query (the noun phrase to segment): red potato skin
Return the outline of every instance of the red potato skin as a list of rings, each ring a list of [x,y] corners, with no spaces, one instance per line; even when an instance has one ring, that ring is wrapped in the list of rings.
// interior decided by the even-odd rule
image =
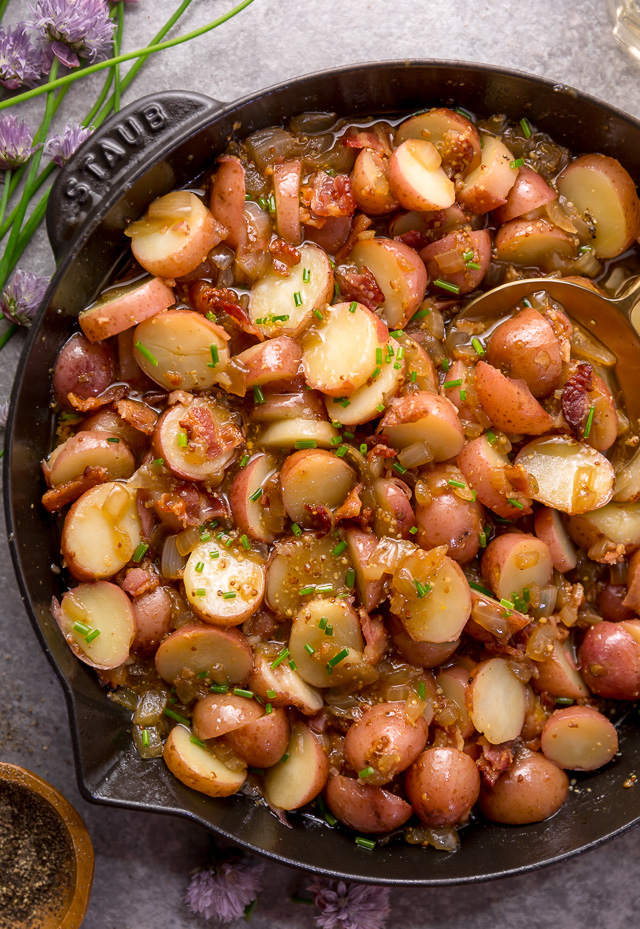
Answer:
[[[400,424],[411,423],[431,417],[445,421],[453,427],[458,433],[459,448],[448,457],[453,457],[463,449],[465,438],[463,429],[457,414],[457,410],[453,403],[444,397],[424,391],[420,391],[401,398],[392,400],[378,428],[378,432],[384,433],[388,427]]]
[[[507,502],[506,496],[498,492],[490,483],[489,474],[490,467],[489,463],[484,461],[483,436],[466,443],[458,457],[457,463],[472,488],[476,491],[478,499],[486,506],[503,518],[517,518],[521,516],[528,515],[532,512],[530,500],[523,499],[522,494],[517,497],[524,504],[522,509],[515,507]],[[486,468],[477,467],[479,460],[486,464]]]
[[[540,435],[546,433],[553,425],[553,419],[537,402],[524,382],[519,382],[506,377],[498,369],[480,360],[476,366],[475,379],[475,387],[479,401],[495,427],[509,434],[522,433],[529,435]]]
[[[424,299],[428,283],[428,276],[425,266],[418,253],[413,249],[399,241],[382,237],[375,237],[376,247],[385,249],[397,262],[399,273],[406,281],[406,297],[402,306],[402,317],[394,323],[393,328],[402,328],[408,321]],[[397,278],[390,282],[391,289],[398,290]],[[359,262],[354,258],[359,267],[366,264],[366,260]],[[384,290],[381,280],[376,282]]]
[[[564,697],[576,700],[587,697],[589,694],[585,682],[578,683],[570,676],[562,665],[558,657],[558,653],[561,649],[564,656],[572,670],[577,671],[577,667],[572,655],[556,640],[552,654],[542,661],[536,662],[537,677],[532,678],[531,683],[534,689],[539,693],[547,693],[555,697]]]
[[[513,317],[500,324],[493,332],[487,346],[487,361],[509,377],[524,380],[534,397],[539,398],[547,396],[560,386],[562,377],[562,357],[558,340],[550,323],[534,308],[526,308]]]
[[[76,333],[65,344],[57,357],[53,377],[53,389],[56,400],[64,410],[69,410],[73,408],[68,399],[68,394],[73,393],[82,399],[98,396],[113,382],[115,373],[115,364],[113,352],[109,345],[100,343],[92,343],[84,334]]]
[[[437,279],[444,280],[459,287],[459,295],[464,295],[471,292],[480,285],[488,270],[491,259],[491,238],[489,232],[484,229],[476,231],[457,231],[443,237],[422,249],[419,254],[425,264],[431,284],[431,289],[436,293],[442,294],[442,289],[432,282]],[[437,256],[452,250],[456,251],[461,255],[469,250],[474,251],[473,262],[481,266],[477,269],[467,268],[461,271],[453,273],[447,273],[442,270],[437,260]]]
[[[226,628],[194,622],[181,627],[173,632],[163,640],[155,656],[156,669],[158,669],[158,656],[162,657],[161,653],[165,645],[171,639],[173,643],[175,640],[186,641],[192,651],[197,651],[198,639],[203,636],[207,638],[216,637],[220,642],[223,638],[237,646],[238,650],[237,655],[239,666],[237,680],[231,683],[236,683],[245,679],[251,674],[253,667],[253,654],[247,638],[237,628]]]
[[[579,728],[581,721],[597,721],[600,728],[599,733],[609,746],[606,756],[596,764],[588,767],[571,767],[570,770],[594,770],[601,767],[611,761],[618,749],[618,736],[615,728],[608,718],[591,707],[583,706],[573,706],[554,711],[544,725],[541,735],[541,748],[546,757],[552,757],[554,740],[557,736],[558,725],[566,721],[570,729]],[[561,767],[567,767],[558,760],[554,762]],[[599,739],[598,748],[601,744]]]
[[[423,752],[409,769],[405,781],[406,793],[415,811],[424,824],[436,827],[452,825],[466,821],[479,796],[481,784],[477,767],[472,758],[463,752],[453,748],[430,748]]]
[[[539,752],[520,750],[511,768],[500,776],[493,787],[486,783],[482,783],[479,800],[479,807],[484,816],[494,822],[515,825],[519,825],[543,821],[557,812],[568,798],[569,778],[565,772]]]
[[[98,342],[118,334],[166,310],[175,304],[175,296],[172,289],[158,277],[153,277],[134,290],[107,304],[90,308],[79,315],[78,321],[83,332],[89,341]]]
[[[572,257],[576,255],[576,247],[574,237],[544,220],[532,220],[514,219],[499,227],[495,237],[495,255],[498,260],[510,262],[521,265],[529,263],[527,258],[523,260],[518,248],[530,238],[540,236],[549,242],[553,242],[553,246],[547,245],[544,253],[554,251]],[[540,264],[545,264],[544,255]]]
[[[386,790],[340,775],[336,775],[329,778],[325,789],[324,796],[329,809],[340,822],[359,833],[376,834],[389,832],[404,825],[413,813],[412,806],[400,797]]]
[[[132,604],[136,631],[132,649],[135,653],[142,655],[149,655],[155,652],[163,638],[171,631],[171,598],[166,588],[159,586],[154,590],[148,591],[133,599]]]
[[[553,524],[553,511],[546,507],[542,507],[536,511],[534,519],[535,535],[549,547],[553,565],[559,572],[563,573],[576,567],[577,557],[574,550],[568,554],[564,548]]]
[[[305,240],[310,241],[318,245],[331,255],[335,255],[345,244],[351,231],[352,221],[352,216],[338,216],[336,217],[327,217],[323,226],[317,227],[309,225],[305,226]]]
[[[447,554],[460,564],[467,564],[477,555],[480,543],[479,534],[483,527],[484,519],[484,509],[480,503],[461,500],[453,493],[445,493],[432,497],[431,503],[417,505],[415,515],[418,531],[416,538],[420,546],[427,550],[443,544],[448,547]]]
[[[348,762],[355,772],[371,765],[388,782],[412,763],[425,746],[428,735],[428,725],[424,717],[419,717],[414,726],[410,724],[404,713],[404,703],[381,703],[364,710],[362,717],[350,726],[345,738],[345,754]]]
[[[378,500],[382,499],[383,503],[376,511],[376,534],[380,536],[387,535],[399,536],[404,539],[411,539],[411,528],[415,526],[415,517],[409,498],[393,479],[387,480],[381,479],[375,482],[374,491]]]
[[[226,735],[226,740],[233,750],[237,752],[250,766],[261,768],[271,767],[279,761],[285,753],[289,743],[291,732],[291,728],[287,712],[284,708],[275,707],[271,713],[263,715],[254,721],[230,732]]]
[[[298,343],[287,336],[280,336],[251,347],[236,356],[236,360],[242,363],[247,369],[244,379],[246,387],[250,388],[257,385],[263,385],[282,380],[289,380],[295,378],[298,373],[302,352]]]
[[[485,579],[492,587],[495,592],[498,586],[502,569],[504,564],[511,554],[513,548],[520,545],[523,540],[530,540],[532,550],[540,555],[546,555],[547,545],[536,537],[526,533],[516,532],[508,532],[493,539],[488,545],[483,555],[481,565],[482,574]],[[549,565],[549,574],[547,583],[550,583],[552,575],[552,565],[550,560]]]
[[[378,538],[374,533],[355,528],[348,528],[346,535],[352,560],[358,564],[361,569],[365,567],[378,545]],[[370,581],[362,580],[356,574],[356,580],[360,601],[365,610],[371,611],[380,603],[384,596],[384,579]]]
[[[520,167],[516,181],[506,198],[506,203],[494,211],[493,216],[497,224],[501,225],[536,209],[557,198],[557,194],[536,170],[524,165]]]
[[[302,163],[298,160],[292,160],[273,166],[273,172],[274,190],[276,207],[276,219],[278,234],[288,242],[294,246],[301,243],[301,230],[299,206],[300,182]]]
[[[604,621],[588,629],[582,642],[579,653],[582,674],[590,690],[601,697],[620,700],[634,700],[640,697],[640,642],[628,629],[632,626],[640,637],[640,621],[633,620],[628,622],[614,623]]]
[[[209,207],[215,219],[228,229],[225,242],[235,249],[240,244],[245,228],[244,216],[245,198],[245,172],[241,162],[237,157],[224,155],[219,160],[220,166],[217,172],[212,186]]]
[[[459,360],[452,364],[447,374],[447,381],[463,380],[463,384],[459,387],[453,388],[447,388],[444,392],[445,397],[451,401],[457,409],[461,420],[473,423],[478,421],[474,409],[468,400],[462,400],[460,394],[460,390],[473,383],[474,369],[467,365],[463,361]]]
[[[616,623],[636,619],[635,611],[624,604],[628,593],[628,588],[624,585],[616,585],[608,583],[604,585],[598,595],[596,603],[598,609],[604,619],[611,622]]]
[[[413,640],[398,618],[390,614],[385,621],[390,632],[394,645],[402,657],[411,664],[428,669],[437,667],[446,661],[454,654],[460,643],[460,639],[446,643],[438,643],[420,642]]]
[[[269,543],[274,541],[276,536],[262,524],[256,525],[253,520],[249,519],[247,507],[250,495],[263,483],[257,475],[263,472],[264,455],[259,455],[248,462],[246,466],[237,471],[229,491],[229,502],[233,519],[239,529],[253,540]]]
[[[637,613],[640,612],[640,550],[630,556],[628,565],[627,588],[628,591],[623,601],[623,605]]]
[[[360,151],[350,176],[353,194],[360,210],[371,216],[389,213],[398,207],[398,203],[391,193],[386,175],[386,162],[378,153],[365,148]]]
[[[194,708],[192,720],[195,733],[201,739],[215,738],[225,735],[239,728],[254,722],[263,714],[264,710],[256,701],[230,693],[226,694],[210,694],[197,701]]]

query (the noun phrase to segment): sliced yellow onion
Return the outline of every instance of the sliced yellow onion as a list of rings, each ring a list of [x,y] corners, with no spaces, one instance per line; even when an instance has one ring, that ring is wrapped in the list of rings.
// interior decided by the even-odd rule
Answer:
[[[188,556],[200,542],[200,527],[189,527],[176,535],[176,546],[177,550],[181,556]]]
[[[174,580],[180,578],[186,562],[186,558],[178,550],[176,540],[178,536],[172,535],[166,538],[163,546],[160,569],[161,573],[164,578]]]
[[[399,452],[397,457],[400,464],[407,469],[430,463],[433,459],[434,455],[432,450],[428,443],[425,441],[412,444],[406,447]]]

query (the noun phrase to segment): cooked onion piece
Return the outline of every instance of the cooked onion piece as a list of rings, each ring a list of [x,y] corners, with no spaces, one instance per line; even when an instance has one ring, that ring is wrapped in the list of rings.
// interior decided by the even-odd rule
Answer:
[[[583,706],[575,706],[555,711],[546,722],[541,735],[541,747],[545,756],[563,769],[589,771],[594,770],[610,762],[618,749],[618,736],[615,728],[609,719],[591,707]]]
[[[414,814],[410,804],[392,792],[364,783],[359,779],[337,775],[329,778],[325,791],[325,798],[328,808],[339,821],[358,832],[368,834],[377,834],[391,831],[402,826]]]
[[[542,219],[532,220],[515,219],[500,226],[496,234],[495,241],[496,256],[498,260],[529,267],[538,267],[550,272],[555,270],[553,257],[559,255],[570,259],[576,257],[576,238]]]
[[[331,535],[320,539],[306,533],[299,537],[277,542],[273,549],[267,568],[266,589],[265,596],[268,606],[278,615],[284,618],[292,618],[315,591],[316,587],[321,586],[322,592],[332,596],[345,592],[348,561],[344,556],[336,557],[331,554],[337,543]]]
[[[78,321],[85,336],[94,343],[111,337],[126,330],[174,305],[175,297],[172,289],[159,278],[152,278],[145,281],[122,287],[112,288],[102,294],[97,302],[80,313]]]
[[[553,568],[550,551],[546,543],[531,535],[517,532],[508,532],[492,540],[487,547],[482,559],[482,571],[485,578],[490,584],[498,600],[511,600],[514,594],[522,599],[524,590],[534,587],[544,588],[551,583]]]
[[[129,597],[116,585],[105,581],[93,583],[81,583],[63,596],[59,609],[54,609],[53,614],[67,643],[76,656],[85,663],[97,669],[106,670],[118,667],[126,661],[135,635],[134,615]]]
[[[615,486],[615,494],[613,498],[615,502],[635,502],[640,499],[640,449],[633,456],[629,462],[616,473]]]
[[[234,456],[236,447],[242,443],[243,437],[239,429],[230,419],[229,413],[219,405],[206,399],[196,398],[188,406],[180,403],[168,408],[157,423],[153,441],[154,448],[158,456],[163,458],[166,465],[176,476],[189,480],[206,481],[211,484],[219,484],[226,468]]]
[[[358,240],[348,258],[361,270],[366,267],[371,271],[380,289],[385,296],[379,312],[391,330],[402,328],[412,316],[424,298],[428,280],[424,264],[416,252],[401,242],[381,237]]]
[[[214,693],[205,696],[197,701],[193,709],[192,722],[194,731],[197,737],[204,740],[221,736],[257,720],[264,713],[264,709],[255,700],[231,693],[223,694]]]
[[[496,368],[480,360],[475,369],[475,388],[482,407],[494,426],[508,434],[524,433],[530,435],[540,435],[550,430],[554,424],[553,419],[536,400],[526,385],[513,380],[505,376]]]
[[[569,779],[565,772],[539,752],[533,752],[523,748],[518,751],[514,764],[510,769],[498,779],[493,788],[487,784],[482,784],[479,802],[479,809],[489,820],[500,823],[517,825],[540,822],[555,814],[562,806],[568,797],[569,787]]]
[[[289,649],[285,646],[278,650],[259,643],[254,652],[254,668],[248,683],[253,692],[276,707],[294,706],[305,715],[313,716],[323,707],[324,701],[320,692],[305,682],[293,667],[294,662],[290,657]]]
[[[470,669],[462,664],[455,664],[449,666],[437,674],[436,680],[445,697],[454,704],[457,715],[457,724],[464,739],[471,738],[475,730],[467,709],[469,689]]]
[[[212,626],[188,624],[173,632],[162,641],[156,653],[155,660],[156,669],[161,678],[172,685],[179,676],[195,677],[204,672],[216,683],[239,683],[247,679],[252,670],[253,661],[251,648],[246,637],[234,629],[227,630]]]
[[[394,141],[397,147],[408,139],[426,139],[434,145],[441,157],[443,166],[450,176],[456,176],[471,168],[475,168],[480,161],[481,151],[480,140],[476,127],[465,117],[448,108],[434,108],[424,113],[417,114],[402,122],[396,132]]]
[[[223,763],[211,749],[203,747],[192,741],[189,730],[180,725],[172,729],[164,746],[163,758],[168,768],[180,781],[193,789],[213,797],[225,797],[236,793],[246,780],[247,772],[245,767],[237,771],[233,771]]]
[[[536,536],[548,545],[554,568],[562,573],[571,570],[576,567],[577,561],[576,551],[558,512],[547,507],[540,507],[535,514],[534,523]]]
[[[295,810],[308,803],[320,793],[326,782],[329,770],[329,762],[327,756],[318,739],[303,722],[298,722],[294,727],[287,751],[288,757],[269,769],[264,780],[265,797],[270,806],[283,810]]]
[[[281,449],[294,449],[299,442],[314,441],[318,447],[328,448],[332,446],[332,440],[340,435],[337,431],[329,422],[301,417],[293,417],[269,424],[262,432],[259,438],[259,444],[266,448]]]
[[[391,192],[400,205],[410,210],[429,211],[448,208],[455,202],[455,190],[453,182],[449,179],[441,166],[441,158],[433,143],[424,139],[407,139],[396,148],[390,158],[387,172]]]
[[[71,574],[79,580],[96,580],[111,577],[127,564],[141,540],[141,528],[136,506],[136,493],[123,484],[109,481],[87,491],[72,505],[65,519],[61,543],[62,553]]]
[[[507,456],[494,447],[485,434],[484,435],[467,443],[458,456],[457,462],[471,488],[476,491],[478,500],[491,509],[499,516],[508,519],[531,514],[531,497],[521,491],[512,481],[516,479],[513,467]],[[526,478],[526,470],[520,469],[522,476]],[[518,487],[523,483],[518,480]]]
[[[594,449],[563,436],[552,436],[534,440],[523,447],[515,459],[535,481],[537,486],[530,495],[539,502],[571,515],[587,513],[606,504],[613,496],[615,476],[610,462]]]
[[[424,443],[430,448],[433,461],[443,461],[456,456],[463,448],[465,437],[455,406],[448,399],[422,391],[392,401],[379,426],[379,431],[387,435],[391,448],[402,449],[418,443]]]
[[[212,540],[197,545],[190,554],[183,576],[186,595],[194,611],[205,621],[223,626],[237,625],[256,612],[262,601],[265,585],[265,574],[263,566],[251,552],[233,550]]]
[[[471,613],[471,594],[466,578],[458,564],[445,555],[442,547],[428,552],[417,550],[400,561],[393,575],[390,602],[392,612],[400,618],[407,631],[414,640],[435,643],[451,642],[459,637]]]
[[[210,388],[219,382],[229,359],[227,344],[228,337],[223,329],[192,310],[175,310],[157,315],[143,322],[136,328],[134,338],[134,356],[144,373],[154,381],[168,390],[181,389],[187,391]]]
[[[371,375],[371,383],[366,383],[349,396],[347,401],[325,396],[327,413],[332,421],[340,422],[344,425],[351,426],[365,423],[379,416],[381,407],[385,408],[398,392],[405,378],[405,352],[396,340],[390,338],[384,347],[379,346],[376,350],[376,366]],[[382,359],[381,364],[377,364],[378,357]]]
[[[356,475],[352,467],[342,459],[327,451],[319,449],[303,449],[295,452],[286,458],[280,472],[280,484],[284,509],[293,522],[307,528],[312,528],[316,522],[314,515],[317,507],[332,509],[341,505],[356,482]]]
[[[229,501],[234,522],[239,530],[253,540],[269,543],[275,541],[276,535],[267,521],[264,500],[264,491],[256,496],[258,490],[262,491],[276,471],[276,461],[271,455],[259,454],[251,459],[246,466],[237,471],[229,491]]]
[[[474,213],[483,214],[500,206],[506,202],[507,195],[516,182],[518,171],[513,155],[498,137],[484,135],[482,141],[481,163],[467,175],[462,186],[457,195],[458,201],[462,207]]]
[[[52,487],[80,478],[88,467],[100,467],[106,470],[111,480],[130,477],[135,467],[135,459],[126,443],[111,432],[82,430],[55,448],[47,460],[45,469],[48,484]]]
[[[316,245],[306,243],[299,247],[300,261],[289,269],[289,275],[285,277],[271,269],[253,285],[250,296],[249,313],[256,328],[265,338],[286,335],[294,337],[302,332],[313,318],[313,310],[321,311],[332,298],[334,286],[333,272],[327,254]]]
[[[303,680],[315,687],[331,687],[350,682],[366,673],[362,655],[364,644],[359,619],[354,609],[344,601],[332,599],[315,599],[305,604],[294,618],[289,639],[289,649],[298,671]]]
[[[526,687],[512,672],[507,662],[501,658],[493,658],[480,664],[474,672],[469,694],[469,713],[474,726],[491,744],[497,744],[515,739],[520,735],[524,724],[526,709]]]

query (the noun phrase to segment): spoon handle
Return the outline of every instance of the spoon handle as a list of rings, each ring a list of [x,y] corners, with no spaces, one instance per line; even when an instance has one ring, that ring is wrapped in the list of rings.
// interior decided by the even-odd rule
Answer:
[[[628,317],[638,332],[640,329],[640,276],[634,278],[626,285],[622,293],[612,301],[624,315]],[[638,310],[634,315],[634,309]]]

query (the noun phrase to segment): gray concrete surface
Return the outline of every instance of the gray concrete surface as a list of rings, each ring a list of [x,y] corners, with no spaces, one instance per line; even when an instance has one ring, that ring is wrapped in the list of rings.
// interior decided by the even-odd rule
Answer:
[[[610,35],[606,0],[585,0],[572,4],[548,0],[454,0],[257,0],[236,19],[208,35],[151,59],[127,93],[126,101],[159,88],[188,88],[229,100],[312,70],[356,61],[412,57],[452,58],[493,63],[544,75],[578,87],[640,117],[640,70],[617,47]],[[178,820],[88,805],[80,796],[75,781],[66,712],[59,686],[33,635],[20,601],[3,535],[0,547],[0,757],[41,773],[66,795],[87,822],[96,851],[96,874],[85,929],[173,929],[206,925],[188,913],[182,902],[190,870],[206,857],[206,835],[203,829]],[[484,885],[432,891],[393,891],[391,926],[484,929],[490,925],[515,929],[557,927],[564,929],[626,929],[638,923],[640,829],[606,846],[562,865],[530,875]],[[312,909],[290,903],[288,895],[300,889],[305,878],[287,869],[267,864],[265,889],[251,923],[258,929],[274,925],[289,929],[314,926]],[[140,4],[126,4],[125,46],[127,50],[143,46],[177,5],[177,0],[140,0]],[[173,35],[186,33],[232,7],[231,0],[195,0]],[[0,357],[0,402],[9,394],[23,339],[21,333],[4,348]],[[34,238],[22,262],[24,268],[51,274],[53,260],[42,229]],[[102,81],[96,78],[75,86],[68,97],[64,112],[76,118],[84,115]],[[25,16],[26,1],[11,0],[6,20]],[[35,125],[41,102],[24,109]]]

